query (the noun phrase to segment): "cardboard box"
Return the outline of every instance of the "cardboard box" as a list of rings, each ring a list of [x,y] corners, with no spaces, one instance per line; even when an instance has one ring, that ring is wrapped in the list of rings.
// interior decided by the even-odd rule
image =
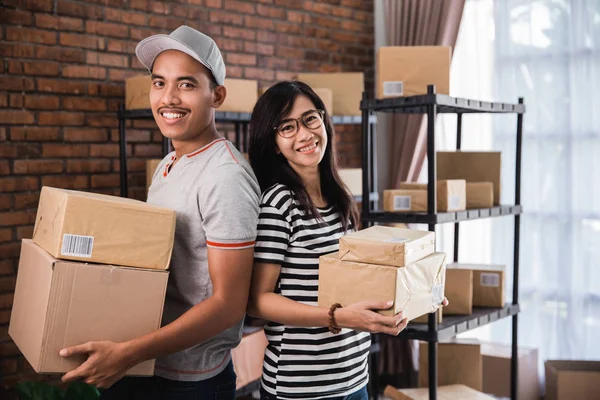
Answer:
[[[597,399],[600,392],[600,361],[551,360],[545,361],[545,373],[546,379],[545,392],[545,400],[569,400],[573,399],[582,400],[590,400]]]
[[[243,387],[250,383],[260,379],[262,375],[264,354],[268,342],[263,329],[258,329],[251,333],[244,334],[240,343],[236,348],[232,349],[231,354],[235,372],[237,376],[236,383],[237,390]]]
[[[466,209],[466,180],[438,180],[436,185],[437,195],[437,211],[441,212],[462,211]],[[427,195],[427,183],[412,183],[404,182],[400,184],[400,189],[413,190],[424,190]],[[425,201],[425,212],[427,205]]]
[[[453,263],[448,266],[449,269],[464,269],[473,271],[473,306],[478,307],[496,307],[500,308],[505,306],[505,266],[499,265],[470,264],[458,263]]]
[[[446,273],[445,295],[449,302],[448,306],[443,307],[443,314],[448,315],[468,315],[472,314],[473,300],[473,271],[468,269],[452,268],[450,267],[455,264],[449,264]]]
[[[431,84],[436,85],[436,93],[449,95],[451,50],[450,46],[383,46],[378,49],[376,60],[377,98],[420,95],[427,94],[427,86]]]
[[[437,396],[438,400],[494,400],[494,398],[464,385],[449,385],[445,386],[438,386],[437,391]],[[397,389],[391,386],[387,386],[384,392],[384,396],[393,400],[429,400],[429,393],[428,388]]]
[[[341,237],[339,241],[339,253],[342,260],[401,267],[411,264],[435,252],[435,232],[380,226],[373,226]]]
[[[332,90],[333,100],[333,106],[330,113],[331,115],[348,116],[361,116],[360,103],[364,89],[364,76],[363,72],[345,72],[343,73],[301,73],[297,75],[297,79],[307,84],[313,88],[327,88]]]
[[[362,168],[342,168],[338,170],[339,175],[343,182],[348,188],[352,195],[362,195]]]
[[[427,313],[411,321],[412,323],[427,324],[428,322],[428,315],[431,313]],[[437,324],[441,324],[443,320],[443,307],[439,307],[436,312],[437,318]],[[445,292],[445,297],[447,297],[446,294]]]
[[[393,307],[379,312],[383,315],[395,315],[402,310],[405,317],[411,320],[429,312],[436,310],[443,301],[444,295],[445,261],[446,255],[442,253],[435,253],[405,267],[400,268],[388,266],[345,261],[340,260],[338,253],[321,256],[319,260],[319,306],[328,307],[338,302],[344,306],[361,301],[394,301]]]
[[[427,190],[417,190],[395,189],[393,190],[384,190],[384,199],[383,203],[384,211],[397,213],[408,212],[427,212]]]
[[[142,109],[151,109],[149,97],[152,83],[150,75],[146,74],[126,78],[125,83],[125,107],[127,110]]]
[[[506,345],[490,343],[481,343],[483,381],[483,391],[498,397],[505,397],[510,398],[511,378],[511,361],[512,349],[510,345]],[[538,372],[538,349],[518,347],[518,400],[539,400],[541,396],[540,392]]]
[[[11,338],[37,373],[64,373],[76,368],[85,360],[85,356],[64,358],[59,356],[59,351],[65,347],[82,344],[94,340],[126,341],[153,332],[160,327],[168,277],[167,271],[132,268],[58,260],[30,240],[23,239],[9,330]],[[154,369],[154,360],[148,360],[127,371],[129,375],[152,376]]]
[[[469,182],[493,182],[494,205],[500,205],[501,181],[501,152],[480,152],[454,151],[452,152],[437,152],[437,178],[441,180],[446,179],[463,179]]]
[[[469,340],[458,340],[448,343],[438,343],[438,385],[443,385],[462,384],[470,387],[481,392],[483,386],[482,377],[482,368],[481,345],[475,341]],[[419,347],[419,387],[428,387],[428,343],[424,342],[420,342]]]
[[[162,159],[151,159],[146,161],[146,191],[147,193],[152,182],[152,179],[156,170]]]
[[[327,88],[313,88],[313,91],[320,97],[324,104],[327,112],[330,116],[334,114],[332,114],[333,106],[333,92],[331,89]]]
[[[164,269],[168,268],[173,247],[175,224],[175,212],[165,208],[158,207],[139,201],[126,198],[47,187],[42,187],[32,240],[56,258],[143,268]]]
[[[489,208],[493,207],[494,203],[494,191],[492,182],[466,182],[466,205],[467,209]]]

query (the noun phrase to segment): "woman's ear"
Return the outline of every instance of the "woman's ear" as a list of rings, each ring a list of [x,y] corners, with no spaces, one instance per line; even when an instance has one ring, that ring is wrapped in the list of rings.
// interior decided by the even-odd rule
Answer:
[[[227,91],[225,87],[226,86],[219,85],[214,88],[212,92],[212,104],[213,108],[218,108],[222,105],[225,100],[227,95]]]

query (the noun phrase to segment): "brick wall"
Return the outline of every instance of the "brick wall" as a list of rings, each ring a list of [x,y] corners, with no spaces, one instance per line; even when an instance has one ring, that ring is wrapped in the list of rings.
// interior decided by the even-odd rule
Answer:
[[[373,2],[361,0],[244,0],[184,0],[167,2],[147,0],[98,0],[76,1],[52,0],[4,0],[0,5],[0,376],[4,385],[9,386],[20,379],[34,379],[30,369],[8,337],[8,325],[21,239],[31,237],[40,188],[44,185],[118,194],[119,178],[117,117],[115,113],[124,97],[124,78],[145,72],[134,55],[134,47],[138,41],[152,34],[171,31],[184,23],[212,35],[222,50],[230,77],[256,79],[263,88],[279,80],[291,79],[299,71],[365,71],[367,87],[373,88]],[[128,139],[130,196],[144,199],[145,159],[161,155],[160,136],[153,121],[129,121]],[[360,166],[360,132],[358,127],[338,127],[338,146],[343,166]]]

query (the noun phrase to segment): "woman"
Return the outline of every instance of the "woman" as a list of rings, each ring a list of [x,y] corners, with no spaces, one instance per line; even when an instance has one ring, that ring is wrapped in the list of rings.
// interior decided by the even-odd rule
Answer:
[[[368,399],[366,385],[368,380],[367,363],[370,345],[370,331],[396,335],[408,325],[401,313],[393,317],[383,317],[374,310],[390,308],[393,302],[361,302],[341,308],[336,305],[317,307],[319,256],[337,251],[339,238],[358,225],[356,206],[339,176],[334,148],[334,130],[322,101],[309,86],[301,82],[288,81],[276,84],[261,96],[252,112],[249,157],[262,191],[254,267],[248,313],[254,317],[272,321],[265,328],[268,341],[261,385],[261,399],[310,399],[333,398],[358,400]]]

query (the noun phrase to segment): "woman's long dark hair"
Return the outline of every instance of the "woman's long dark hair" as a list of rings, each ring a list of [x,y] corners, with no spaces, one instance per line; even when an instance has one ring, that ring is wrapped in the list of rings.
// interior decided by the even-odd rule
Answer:
[[[358,215],[356,206],[352,197],[339,176],[336,152],[334,148],[334,130],[330,118],[320,97],[305,83],[298,81],[284,81],[276,84],[267,90],[258,100],[253,110],[250,125],[249,158],[262,191],[267,189],[277,183],[287,186],[294,194],[303,209],[307,210],[310,215],[318,220],[323,219],[306,191],[305,184],[301,177],[293,170],[284,156],[276,152],[277,147],[276,138],[277,133],[274,128],[290,113],[297,97],[303,95],[310,99],[317,109],[325,110],[323,123],[326,131],[328,142],[323,158],[319,165],[321,188],[322,193],[329,205],[335,207],[340,214],[342,226],[347,231],[351,224],[356,230],[358,226]]]

